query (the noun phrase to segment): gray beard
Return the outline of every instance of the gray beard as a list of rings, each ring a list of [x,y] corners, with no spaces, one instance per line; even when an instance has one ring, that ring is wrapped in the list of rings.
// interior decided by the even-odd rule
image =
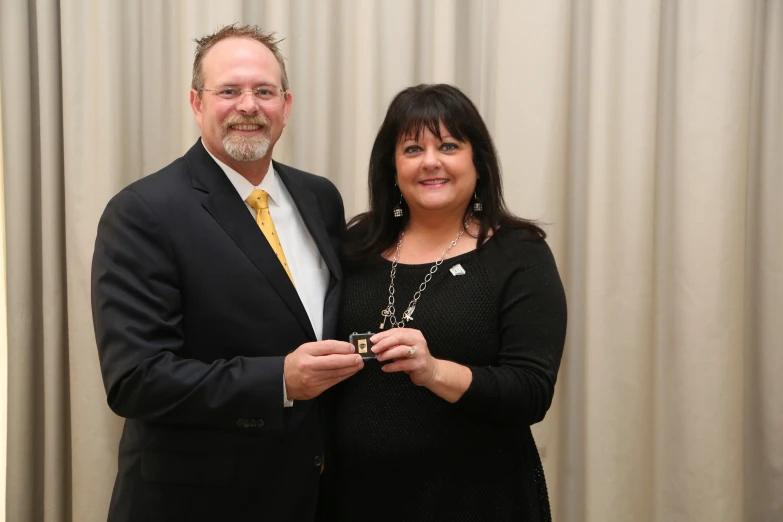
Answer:
[[[226,152],[230,157],[237,161],[244,162],[255,161],[265,157],[269,149],[270,141],[268,136],[247,137],[227,135],[223,139],[223,145]]]

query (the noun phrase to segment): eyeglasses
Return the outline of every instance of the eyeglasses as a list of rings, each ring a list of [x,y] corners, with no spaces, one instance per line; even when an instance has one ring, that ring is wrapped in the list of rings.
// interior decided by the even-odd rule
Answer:
[[[233,100],[238,101],[246,93],[252,93],[255,100],[262,104],[269,105],[277,104],[286,98],[287,92],[273,85],[268,85],[250,89],[240,89],[237,87],[232,87],[228,86],[215,89],[202,88],[201,91],[206,91],[211,92],[226,100]]]

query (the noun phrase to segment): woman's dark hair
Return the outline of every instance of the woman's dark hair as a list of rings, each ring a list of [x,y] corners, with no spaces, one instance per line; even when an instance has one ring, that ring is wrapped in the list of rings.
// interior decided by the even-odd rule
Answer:
[[[409,221],[408,207],[403,200],[404,215],[400,218],[393,217],[393,209],[400,201],[400,191],[395,186],[396,177],[395,150],[399,140],[407,136],[415,136],[417,140],[426,128],[441,140],[441,123],[454,139],[472,144],[473,160],[478,175],[476,193],[484,209],[474,216],[481,222],[477,238],[479,247],[484,243],[490,230],[495,231],[501,227],[527,230],[533,238],[546,238],[545,232],[533,222],[514,216],[507,208],[503,198],[500,168],[495,147],[488,130],[477,109],[467,96],[454,86],[444,84],[422,85],[406,88],[395,96],[390,105],[372,147],[369,166],[369,210],[351,219],[349,223],[349,240],[345,246],[345,260],[351,264],[367,262],[378,257],[395,243]],[[472,213],[472,200],[465,208],[465,220]]]

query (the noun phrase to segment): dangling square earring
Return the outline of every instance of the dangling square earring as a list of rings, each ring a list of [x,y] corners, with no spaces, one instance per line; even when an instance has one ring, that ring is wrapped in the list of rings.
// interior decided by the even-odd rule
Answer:
[[[480,212],[483,210],[483,206],[479,199],[478,200],[477,195],[475,191],[474,192],[473,212]]]
[[[399,218],[403,216],[403,210],[401,206],[402,200],[403,198],[401,193],[400,198],[400,200],[393,210],[393,214],[395,218]]]

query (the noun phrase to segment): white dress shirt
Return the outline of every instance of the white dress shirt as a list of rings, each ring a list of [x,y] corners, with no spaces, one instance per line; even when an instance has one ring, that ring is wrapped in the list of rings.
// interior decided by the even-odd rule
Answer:
[[[236,190],[242,201],[246,201],[254,189],[261,189],[268,193],[269,210],[292,276],[296,290],[309,318],[317,339],[322,341],[323,329],[323,311],[326,292],[330,278],[330,273],[291,196],[270,163],[269,169],[259,186],[253,186],[247,179],[217,158],[207,148],[208,152],[224,172]],[[257,212],[245,202],[247,208],[254,221]],[[287,400],[284,381],[284,400],[287,407],[294,403]]]

